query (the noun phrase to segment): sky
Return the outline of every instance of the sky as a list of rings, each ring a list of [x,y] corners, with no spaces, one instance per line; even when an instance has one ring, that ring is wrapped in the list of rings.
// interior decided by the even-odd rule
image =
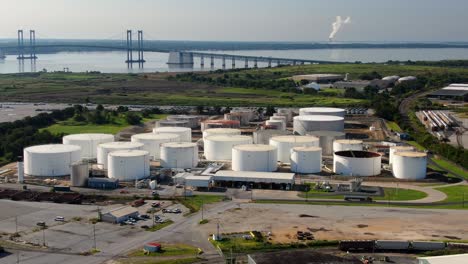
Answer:
[[[307,42],[327,40],[336,16],[351,17],[351,23],[344,25],[342,29],[336,36],[336,41],[468,41],[468,26],[466,26],[466,10],[468,10],[468,1],[463,0],[273,0],[0,0],[0,38],[14,38],[18,29],[35,29],[39,38],[108,39],[124,39],[126,29],[144,29],[146,39],[172,40],[219,41],[303,41]]]

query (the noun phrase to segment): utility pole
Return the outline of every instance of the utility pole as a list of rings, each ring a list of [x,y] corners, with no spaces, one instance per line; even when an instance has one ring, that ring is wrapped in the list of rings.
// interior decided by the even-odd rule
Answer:
[[[95,223],[93,223],[93,249],[96,249],[97,248],[96,243],[96,238],[95,227]]]
[[[201,216],[202,220],[201,218],[202,222],[204,219],[204,206],[203,197],[201,200]]]
[[[45,231],[46,227],[44,226],[42,227],[43,235],[43,246],[45,247],[46,246],[45,235]]]
[[[16,215],[15,218],[15,233],[18,234],[18,220]]]

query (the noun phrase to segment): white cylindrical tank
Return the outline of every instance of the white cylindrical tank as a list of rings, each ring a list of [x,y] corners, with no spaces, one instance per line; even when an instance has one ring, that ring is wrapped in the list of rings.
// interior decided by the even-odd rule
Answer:
[[[413,76],[405,76],[407,77],[402,77],[398,79],[398,82],[401,83],[405,82],[416,81],[417,79],[417,77]]]
[[[393,159],[394,153],[399,152],[408,152],[413,151],[416,149],[412,146],[391,146],[389,150],[389,165],[392,165],[393,163]]]
[[[241,135],[241,130],[237,129],[225,128],[214,128],[212,129],[207,129],[203,131],[203,138],[206,138],[207,136],[214,135]]]
[[[324,107],[312,107],[308,108],[301,108],[299,111],[300,116],[313,115],[328,115],[333,116],[344,117],[346,113],[345,109],[338,108]]]
[[[278,161],[285,163],[290,163],[291,149],[295,147],[313,147],[311,146],[319,147],[319,138],[312,136],[302,136],[288,135],[286,136],[280,136],[272,137],[269,143],[277,148],[277,153]]]
[[[255,117],[255,115],[253,111],[247,110],[238,110],[235,109],[230,111],[231,115],[232,114],[240,115],[240,120],[242,125],[248,125],[250,121],[254,119]]]
[[[163,133],[159,134],[149,133],[145,133],[143,134],[136,134],[131,137],[131,142],[136,142],[144,144],[143,149],[149,152],[151,159],[155,160],[160,158],[160,145],[164,143],[173,142],[180,142],[180,135],[176,134],[171,134]]]
[[[399,179],[414,180],[420,180],[426,178],[427,166],[427,154],[420,152],[395,152],[393,156],[393,164],[392,169],[394,177]]]
[[[304,116],[298,116],[294,117],[294,132],[295,132],[301,135],[305,135],[310,132],[315,131],[333,131],[344,132],[344,119],[343,117],[328,115],[306,115]]]
[[[131,181],[140,179],[145,178],[150,176],[150,155],[148,151],[140,150],[124,150],[120,151],[113,151],[108,154],[108,177],[111,178],[117,179],[121,181]]]
[[[23,183],[24,181],[24,163],[22,162],[17,162],[17,175],[18,177],[17,182],[19,183]]]
[[[288,135],[289,135],[293,134],[289,131],[283,131],[274,129],[261,129],[253,132],[253,136],[254,144],[266,144],[268,145],[271,138],[275,136]]]
[[[341,132],[331,131],[313,131],[306,134],[311,135],[312,135],[316,136],[320,138],[320,146],[322,149],[322,155],[325,156],[329,156],[333,155],[333,142],[337,139],[344,139],[345,137],[345,133]]]
[[[188,122],[188,126],[193,129],[199,127],[200,125],[201,118],[199,116],[183,115],[172,115],[167,117],[167,120],[172,121],[184,121]]]
[[[63,144],[70,145],[76,145],[81,147],[81,158],[86,159],[97,159],[97,146],[102,143],[113,142],[114,140],[114,135],[108,134],[86,133],[88,134],[75,134],[64,136],[62,140]]]
[[[251,144],[247,145],[237,145],[232,148],[232,171],[253,171],[268,172],[272,172],[277,170],[277,149],[275,146],[267,145],[256,145]]]
[[[282,115],[283,115],[287,116],[288,122],[291,122],[293,117],[293,111],[292,109],[284,108],[281,108],[277,109],[277,114]]]
[[[170,143],[165,143],[161,145],[161,166],[164,168],[181,168],[185,169],[189,168],[193,168],[197,166],[199,161],[198,156],[198,146],[196,143],[176,142]]]
[[[41,145],[25,148],[23,152],[24,160],[24,174],[31,176],[49,177],[70,175],[70,165],[80,160],[81,158],[81,147],[75,145],[53,144],[48,145]]]
[[[339,151],[352,150],[363,150],[363,141],[361,140],[356,140],[342,139],[338,139],[333,142],[333,151],[335,152]]]
[[[289,122],[288,121],[286,116],[272,116],[271,115],[270,120],[279,120],[284,122],[285,123]]]
[[[334,158],[333,162],[334,172],[337,174],[348,176],[375,176],[381,174],[381,155],[377,153],[373,152],[361,151],[339,151],[334,153]]]
[[[251,136],[233,135],[213,135],[207,136],[204,140],[204,155],[207,160],[232,160],[232,148],[237,145],[241,145],[252,144],[253,140]]]
[[[319,147],[312,146],[314,147],[295,147],[291,150],[290,159],[291,167],[291,171],[294,172],[303,174],[316,173],[321,172],[322,164],[322,149]]]
[[[266,126],[273,127],[274,127],[278,130],[284,131],[285,129],[286,131],[286,124],[284,120],[268,120],[265,122]]]
[[[144,144],[136,142],[111,142],[107,143],[103,143],[98,146],[97,151],[97,159],[98,167],[102,169],[107,169],[108,167],[108,154],[113,151],[128,150],[142,150],[143,148]]]
[[[71,165],[70,184],[71,186],[76,187],[83,187],[87,185],[87,183],[89,176],[89,164],[86,162],[76,162]]]
[[[156,123],[156,128],[163,127],[189,127],[189,123],[187,121],[183,121],[167,120],[161,120],[157,122]]]
[[[180,136],[180,142],[192,142],[192,129],[187,127],[161,127],[153,129],[153,133],[158,134],[176,134]]]

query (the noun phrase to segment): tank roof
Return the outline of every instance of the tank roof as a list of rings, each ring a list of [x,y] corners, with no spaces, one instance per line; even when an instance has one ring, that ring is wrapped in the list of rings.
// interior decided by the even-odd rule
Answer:
[[[81,147],[76,145],[55,144],[48,144],[44,145],[39,145],[28,147],[24,149],[26,152],[35,153],[67,153],[69,152],[81,150]]]
[[[136,134],[132,136],[132,138],[141,139],[153,140],[168,139],[173,139],[180,138],[180,135],[176,134],[166,133],[157,133],[159,134],[151,133],[144,133],[142,134]]]
[[[277,149],[277,147],[269,145],[257,144],[245,144],[243,145],[238,145],[233,147],[233,149],[235,149],[245,151],[254,151],[259,152],[275,150]]]
[[[345,136],[345,134],[344,132],[332,131],[311,131],[306,133],[315,136],[319,136],[319,137],[323,136],[334,137],[338,137]]]
[[[336,143],[345,144],[353,145],[356,144],[363,144],[363,141],[361,140],[345,139],[339,139],[335,140]]]
[[[98,147],[105,148],[115,149],[130,148],[135,148],[144,146],[144,144],[137,142],[129,142],[118,141],[114,142],[111,142],[99,144]]]
[[[271,140],[279,142],[296,143],[314,142],[319,141],[319,138],[318,138],[314,136],[303,136],[289,135],[285,135],[283,136],[275,136],[271,138]]]
[[[380,157],[382,156],[378,153],[374,152],[362,151],[351,150],[347,150],[345,151],[339,151],[335,152],[335,155],[344,157],[355,158],[373,158]]]
[[[197,147],[197,145],[196,143],[184,142],[168,142],[170,143],[165,143],[161,144],[162,147],[175,148],[186,148]]]
[[[321,153],[322,149],[321,147],[311,146],[306,147],[302,146],[298,147],[293,147],[292,150],[296,152],[313,152],[320,151]]]
[[[389,148],[396,150],[412,150],[415,148],[412,146],[392,146]]]
[[[68,135],[63,137],[63,139],[72,140],[81,140],[85,141],[90,140],[112,139],[113,140],[114,139],[114,135],[110,134],[96,133],[82,133],[80,134],[74,134]]]
[[[122,157],[134,157],[150,155],[148,151],[140,150],[120,150],[118,151],[114,151],[109,153],[109,156]]]
[[[343,112],[347,111],[345,109],[329,107],[311,107],[307,108],[301,108],[300,111],[307,111],[319,113],[332,113]]]
[[[174,132],[183,132],[190,131],[191,133],[191,128],[183,127],[158,127],[160,128],[155,128],[155,131],[158,132],[169,132],[167,133]]]
[[[406,151],[402,152],[397,152],[394,154],[399,156],[406,157],[414,157],[416,158],[427,157],[427,154],[422,152]]]
[[[250,136],[238,135],[212,135],[205,137],[205,140],[214,141],[220,141],[225,142],[223,141],[230,142],[241,141],[248,140],[252,140],[252,137]]]
[[[333,121],[344,121],[344,119],[343,117],[328,115],[301,115],[303,116],[298,116],[294,117],[294,120],[309,121],[318,121],[322,122]]]
[[[228,128],[210,128],[212,129],[207,129],[203,132],[212,133],[210,134],[221,133],[239,133],[242,131],[238,129]]]

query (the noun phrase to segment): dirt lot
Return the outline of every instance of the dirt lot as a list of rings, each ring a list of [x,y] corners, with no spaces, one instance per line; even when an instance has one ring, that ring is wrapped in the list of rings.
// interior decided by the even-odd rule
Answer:
[[[253,230],[272,232],[274,242],[288,242],[297,241],[295,235],[297,231],[308,231],[313,233],[316,239],[330,240],[349,239],[397,239],[420,240],[468,240],[468,233],[459,231],[468,229],[467,219],[468,211],[382,208],[347,206],[278,205],[272,204],[242,204],[239,209],[231,209],[218,216],[222,232],[226,233]],[[216,220],[203,227],[209,232],[216,232]],[[304,213],[308,217],[300,217]]]

